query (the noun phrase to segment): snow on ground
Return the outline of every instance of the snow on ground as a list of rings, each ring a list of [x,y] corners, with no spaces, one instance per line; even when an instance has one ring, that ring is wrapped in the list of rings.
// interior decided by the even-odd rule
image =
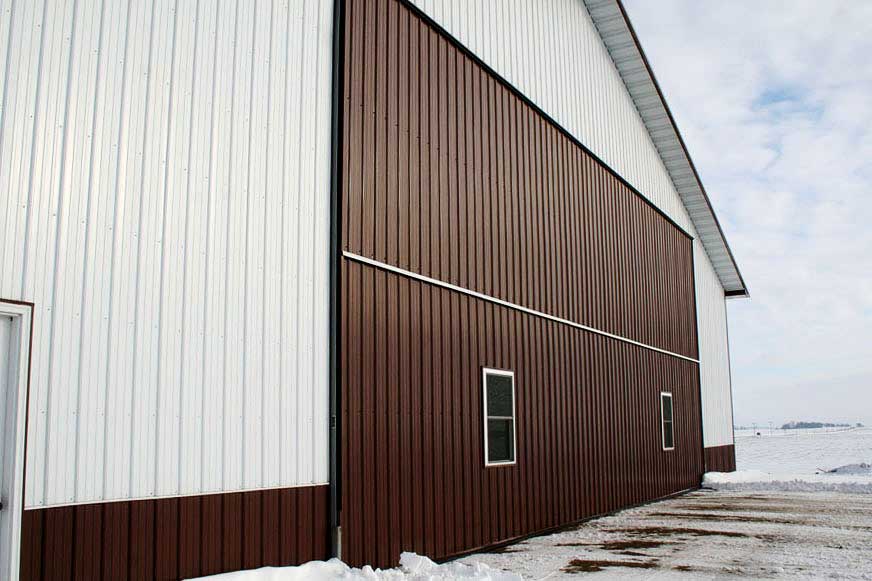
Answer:
[[[703,486],[720,490],[762,490],[807,492],[822,491],[872,494],[872,428],[832,430],[758,430],[759,436],[753,430],[736,432],[737,473],[709,473],[704,476]]]
[[[822,474],[805,474],[769,473],[761,471],[751,470],[732,473],[720,473],[716,472],[708,473],[704,476],[703,487],[718,490],[725,490],[801,492],[841,492],[859,494],[872,494],[872,474],[859,475],[835,474],[826,473]]]
[[[520,581],[521,577],[515,574],[499,571],[480,563],[466,564],[455,562],[440,565],[425,557],[406,552],[400,556],[400,567],[387,570],[373,569],[367,566],[360,569],[350,567],[335,558],[328,561],[313,561],[297,567],[262,568],[257,570],[236,572],[201,578],[211,581],[324,581],[340,580],[345,581],[434,581],[460,579],[475,581]]]
[[[737,430],[735,441],[738,470],[760,470],[768,472],[803,474],[811,474],[819,470],[827,470],[854,463],[872,463],[872,428],[801,430],[772,430],[759,428],[760,436],[755,436],[753,430]]]

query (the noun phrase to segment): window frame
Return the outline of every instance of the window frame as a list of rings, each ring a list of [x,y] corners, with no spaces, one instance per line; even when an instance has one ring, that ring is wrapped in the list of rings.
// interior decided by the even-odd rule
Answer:
[[[517,464],[517,425],[516,402],[516,388],[515,375],[514,371],[501,369],[482,367],[482,382],[483,404],[482,410],[483,422],[484,455],[485,467],[492,467],[511,466]],[[511,377],[512,395],[512,460],[491,462],[489,458],[488,425],[490,417],[488,413],[487,388],[488,385],[487,380],[489,375],[507,377]],[[503,416],[494,416],[494,418],[506,419]]]
[[[660,398],[661,424],[661,440],[662,450],[667,452],[675,450],[675,436],[674,405],[674,397],[672,392],[660,391]],[[666,425],[667,421],[665,418],[664,409],[664,399],[668,397],[671,411],[671,418],[669,422],[672,438],[672,447],[666,447],[666,440],[665,436],[666,432]]]

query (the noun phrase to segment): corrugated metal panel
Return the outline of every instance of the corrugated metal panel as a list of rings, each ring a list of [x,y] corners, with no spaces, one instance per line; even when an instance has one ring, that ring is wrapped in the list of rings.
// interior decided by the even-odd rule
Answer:
[[[604,336],[415,278],[425,276],[574,321],[578,320],[695,357],[691,241],[586,153],[397,0],[354,0],[347,3],[343,248],[351,253],[411,272],[405,276],[345,255],[342,264],[342,502],[343,558],[353,563],[394,564],[402,549],[443,557],[697,486],[703,467],[697,363]],[[482,443],[481,367],[509,369],[516,371],[518,464],[485,469]],[[675,393],[676,451],[661,451],[659,391]]]
[[[387,10],[381,1],[361,15],[362,4],[350,8],[348,65],[352,72],[347,94],[347,142],[344,250],[528,308],[692,358],[698,356],[693,308],[692,242],[576,144],[446,40],[404,10],[381,17],[375,9]]]
[[[267,566],[284,566],[329,558],[328,486],[316,486],[273,490],[80,505],[30,510],[24,512],[21,581],[71,581],[75,579],[118,581],[133,579],[175,580]]]
[[[0,122],[0,296],[36,302],[26,486],[28,506],[325,482],[327,478],[327,376],[331,3],[312,0],[290,2],[88,2],[50,0],[3,4],[2,115]]]
[[[671,173],[663,161],[673,159],[676,152],[658,149],[638,109],[639,102],[630,93],[582,0],[522,0],[512,3],[490,0],[467,2],[463,0],[409,0],[467,47],[647,197],[655,205],[693,235],[697,282],[696,287],[703,397],[707,404],[707,434],[713,435],[712,444],[732,442],[732,408],[725,318],[723,314],[724,288],[700,239],[707,233],[698,232],[676,187],[684,182]],[[612,0],[593,4],[613,6]],[[664,126],[670,124],[665,115],[661,120]],[[693,181],[693,175],[688,173],[684,181]],[[619,13],[613,13],[614,19],[623,19]]]
[[[628,91],[581,0],[522,0],[511,4],[495,0],[468,2],[461,0],[410,0],[585,145],[685,229],[695,233],[693,225]]]
[[[705,256],[698,252],[695,255],[695,269],[698,304],[697,309],[699,320],[700,346],[700,370],[702,390],[704,441],[706,447],[733,444],[733,416],[727,324],[726,300],[724,296],[717,276]]]
[[[736,470],[736,463],[735,448],[733,444],[710,447],[706,447],[704,451],[706,472],[712,471],[723,472],[731,472]]]
[[[440,558],[503,541],[698,486],[703,469],[697,366],[691,362],[604,337],[345,259],[343,266],[345,297],[343,304],[343,403],[343,560],[356,564],[392,565],[402,551],[414,551]],[[517,464],[486,469],[482,439],[481,367],[513,370],[516,376]],[[661,450],[659,395],[662,390],[674,393],[676,449],[670,453]]]

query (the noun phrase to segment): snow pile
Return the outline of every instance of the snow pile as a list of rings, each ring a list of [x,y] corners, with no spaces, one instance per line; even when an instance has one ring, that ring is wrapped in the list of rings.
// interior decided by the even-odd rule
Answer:
[[[719,490],[809,492],[836,492],[866,494],[872,494],[872,473],[855,471],[855,467],[840,467],[831,472],[812,474],[769,473],[758,470],[744,470],[730,473],[714,472],[706,473],[703,478],[703,487]],[[844,468],[845,472],[840,471]]]
[[[842,466],[826,471],[826,473],[844,475],[861,475],[872,476],[872,464],[864,463],[857,464],[850,464]]]
[[[350,567],[338,559],[332,559],[328,561],[313,561],[300,566],[275,568],[267,567],[255,570],[235,572],[200,578],[216,581],[351,581],[435,581],[457,579],[466,579],[474,581],[521,581],[521,576],[491,568],[481,563],[465,564],[454,562],[438,565],[428,558],[404,551],[400,558],[400,567],[395,569],[381,570],[366,566],[360,569]]]

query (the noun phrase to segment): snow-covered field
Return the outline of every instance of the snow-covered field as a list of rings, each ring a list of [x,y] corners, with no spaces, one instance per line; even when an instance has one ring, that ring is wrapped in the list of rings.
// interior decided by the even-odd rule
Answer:
[[[298,567],[270,568],[211,577],[209,581],[386,580],[421,580],[464,579],[504,581],[519,579],[572,579],[584,574],[617,579],[724,579],[741,577],[759,579],[872,579],[872,428],[841,430],[760,430],[760,436],[749,430],[736,432],[737,472],[732,474],[709,473],[704,481],[708,489],[597,519],[559,533],[533,538],[496,552],[473,555],[455,562],[440,565],[406,552],[396,570],[353,569],[338,561],[314,562]]]
[[[735,440],[738,470],[757,470],[786,473],[811,474],[818,470],[827,470],[854,463],[872,463],[872,428],[805,430],[771,430],[760,428],[761,436],[755,436],[753,430],[740,430],[735,433]]]
[[[817,491],[860,493],[872,493],[872,428],[789,430],[772,430],[766,429],[737,431],[735,440],[738,472],[730,474],[709,473],[704,480],[705,486],[721,490],[767,490],[812,492]]]

